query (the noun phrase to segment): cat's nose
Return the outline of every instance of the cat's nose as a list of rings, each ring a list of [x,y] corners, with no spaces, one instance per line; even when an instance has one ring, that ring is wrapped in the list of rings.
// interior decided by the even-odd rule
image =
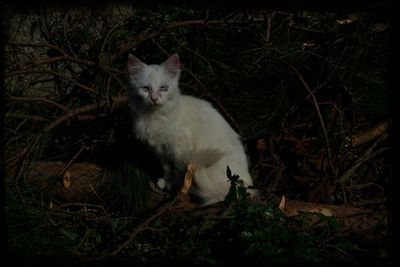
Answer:
[[[151,98],[150,98],[153,103],[153,104],[157,104],[158,99],[159,98],[155,96],[151,96]]]

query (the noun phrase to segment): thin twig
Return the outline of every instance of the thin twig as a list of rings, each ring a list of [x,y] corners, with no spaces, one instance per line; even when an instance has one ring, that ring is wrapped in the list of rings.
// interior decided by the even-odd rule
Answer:
[[[165,30],[170,30],[177,27],[186,26],[202,25],[206,26],[209,25],[222,24],[222,25],[235,23],[239,23],[241,21],[233,20],[189,20],[187,21],[171,22],[164,27],[164,29],[155,31],[149,33],[148,29],[138,34],[133,38],[129,39],[126,43],[120,46],[119,51],[115,54],[111,56],[110,60],[110,64],[114,62],[122,55],[126,54],[130,50],[142,42],[150,39],[160,35],[168,31]]]
[[[110,94],[111,84],[112,77],[113,76],[109,75],[107,83],[105,96],[107,105],[107,107],[110,107],[111,106],[110,99],[111,98]]]
[[[20,124],[18,124],[16,128],[15,129],[15,130],[10,129],[10,131],[14,133],[16,135],[19,130],[22,126],[24,124],[28,121],[28,119],[24,119]]]
[[[90,66],[94,66],[96,63],[92,61],[78,58],[67,55],[65,51],[56,46],[48,44],[34,43],[9,43],[7,45],[14,46],[18,46],[39,47],[46,47],[51,48],[58,51],[58,52],[62,53],[62,56],[52,57],[46,59],[33,61],[33,64],[38,65],[46,64],[57,61],[69,61],[78,63]]]
[[[21,158],[25,157],[34,146],[36,146],[37,143],[40,137],[40,135],[38,135],[26,146],[17,153],[12,157],[6,161],[4,165],[6,166],[12,162],[19,158]]]
[[[14,184],[17,185],[17,189],[18,187],[18,181],[21,176],[23,172],[23,170],[26,170],[29,166],[31,162],[32,161],[27,161],[27,158],[29,154],[32,150],[36,146],[39,141],[41,137],[42,136],[37,136],[32,140],[33,141],[27,145],[22,152],[24,153],[19,153],[15,156],[12,158],[16,159],[20,158],[20,167],[17,174],[14,179]],[[11,161],[7,161],[5,165],[8,165],[10,162]]]
[[[104,204],[106,204],[104,201],[96,191],[92,185],[93,184],[89,183],[89,186],[99,200]],[[104,178],[104,175],[103,176]]]
[[[63,204],[57,207],[57,209],[66,208],[73,206],[81,206],[85,208],[88,207],[101,209],[106,215],[107,213],[105,209],[102,205],[93,204],[89,203],[85,203],[75,202],[73,203],[69,203]]]
[[[40,121],[45,122],[49,120],[41,116],[35,115],[24,114],[12,113],[8,113],[6,117],[11,117],[21,119],[29,119],[35,121]]]
[[[310,96],[312,97],[314,105],[318,115],[323,132],[325,140],[328,157],[328,162],[331,169],[332,174],[332,178],[335,178],[337,175],[337,170],[333,164],[330,145],[327,131],[325,125],[324,120],[321,113],[318,102],[313,92],[308,85],[301,74],[300,73],[295,67],[288,62],[282,59],[278,59],[280,60],[290,67],[295,73],[298,77],[304,86],[307,90]]]
[[[195,54],[206,63],[211,74],[214,79],[216,79],[216,75],[214,70],[211,64],[210,65],[210,61],[198,52],[186,46],[183,46],[183,48],[190,52]],[[174,33],[172,33],[172,35],[175,41],[180,45],[180,43],[178,39]],[[153,41],[154,43],[154,39],[152,39]]]
[[[44,131],[45,132],[47,132],[56,127],[63,122],[79,114],[94,110],[105,105],[107,101],[100,101],[102,102],[87,105],[76,109],[60,117],[49,125],[48,125]],[[114,97],[112,98],[114,106],[115,105],[117,105],[121,103],[127,102],[127,96],[121,96],[119,97]]]
[[[336,246],[330,244],[326,244],[328,248],[329,247],[335,249],[341,253],[346,256],[350,259],[354,259],[354,256],[353,256],[344,250]]]
[[[122,22],[118,22],[117,24],[116,22],[116,26],[115,24],[106,35],[106,37],[105,37],[102,45],[100,51],[101,54],[104,50],[106,43],[110,37],[114,30],[120,26],[124,25],[123,24]]]
[[[381,191],[383,196],[384,196],[385,191],[383,187],[381,185],[371,182],[367,182],[367,183],[355,185],[350,186],[346,186],[346,189],[349,190],[359,190],[368,187],[376,187]]]
[[[242,21],[240,20],[223,20],[225,19],[219,20],[209,20],[206,19],[202,20],[190,20],[186,21],[174,22],[169,23],[166,27],[166,29],[171,29],[177,27],[183,26],[200,25],[208,26],[209,25],[222,25],[231,24],[242,23]]]
[[[71,82],[77,86],[85,90],[97,95],[99,93],[94,90],[94,89],[84,85],[76,81],[76,80],[65,75],[57,72],[55,71],[49,70],[48,72],[53,74],[57,76],[59,76]]]
[[[15,96],[11,96],[6,100],[13,101],[32,102],[43,102],[48,103],[57,107],[67,112],[70,112],[70,110],[64,106],[50,99],[43,97],[31,97]]]
[[[83,145],[82,146],[80,149],[73,157],[63,168],[63,169],[60,170],[58,174],[59,175],[63,174],[69,167],[72,163],[81,153],[86,147],[87,146]]]
[[[265,35],[266,35],[265,40],[266,44],[267,43],[270,41],[271,31],[271,27],[273,14],[269,13],[268,15],[267,24],[267,31]]]
[[[59,61],[69,61],[81,64],[90,66],[94,66],[96,64],[92,61],[86,60],[65,55],[66,56],[61,56],[46,58],[47,59],[37,60],[33,61],[33,64],[37,66],[37,65],[41,65]]]
[[[6,161],[5,165],[7,165],[14,161],[16,159],[20,157],[24,156],[36,145],[39,138],[44,134],[56,127],[63,122],[69,119],[82,113],[94,110],[101,106],[105,105],[105,101],[101,101],[103,102],[92,104],[90,104],[76,109],[60,117],[47,126],[44,130],[35,137],[34,141],[14,155],[14,156]],[[112,98],[113,102],[113,106],[116,106],[122,103],[126,103],[128,100],[127,96],[123,95],[125,96],[114,97]]]
[[[40,70],[27,70],[17,71],[5,74],[6,77],[17,75],[26,74],[36,74],[43,73],[52,74],[63,78],[71,82],[77,86],[92,93],[93,94],[97,95],[98,93],[93,89],[89,87],[78,82],[74,79],[65,75],[52,70],[44,69]]]
[[[35,47],[48,47],[53,49],[56,50],[64,55],[65,55],[65,52],[63,50],[56,46],[46,43],[21,43],[16,42],[12,43],[7,43],[7,45],[14,46],[18,46]]]
[[[108,254],[108,256],[112,256],[116,255],[125,247],[130,244],[135,237],[141,232],[147,229],[148,229],[148,225],[154,220],[160,216],[170,207],[175,203],[179,196],[175,196],[173,199],[168,202],[162,207],[152,216],[147,219],[141,224],[137,227],[133,229],[129,236],[128,240],[126,241],[115,250],[112,252]]]
[[[343,173],[337,180],[338,181],[342,184],[346,183],[361,164],[368,160],[372,157],[371,155],[374,149],[377,145],[388,137],[388,135],[387,134],[383,134],[369,147],[361,154],[348,170]],[[376,153],[372,155],[376,157]]]
[[[44,131],[47,132],[51,130],[56,127],[63,122],[79,114],[90,111],[94,110],[103,105],[105,101],[100,102],[102,103],[96,103],[83,106],[65,114],[54,121],[46,127]]]

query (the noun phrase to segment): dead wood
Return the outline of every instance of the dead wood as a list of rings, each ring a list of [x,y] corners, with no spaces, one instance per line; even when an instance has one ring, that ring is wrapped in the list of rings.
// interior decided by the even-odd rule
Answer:
[[[379,138],[375,140],[373,144],[366,149],[353,163],[350,168],[349,168],[337,179],[341,184],[345,184],[362,164],[371,158],[377,155],[377,152],[373,153],[374,149],[383,141],[387,138],[388,138],[388,134],[384,134],[379,137]]]
[[[100,167],[92,163],[87,162],[77,163],[72,163],[65,169],[65,163],[60,161],[54,162],[39,161],[31,163],[29,168],[24,175],[26,181],[29,185],[37,187],[46,194],[49,198],[56,198],[68,202],[79,202],[86,201],[95,194],[95,190],[103,183],[106,176],[106,171]],[[6,181],[10,181],[15,174],[16,170],[16,166],[11,164],[5,169],[6,173]]]
[[[354,147],[363,144],[376,138],[380,136],[385,132],[391,127],[391,120],[386,120],[379,123],[373,127],[367,130],[357,134],[352,135],[351,138],[351,143],[352,147]]]
[[[292,217],[297,215],[301,212],[319,213],[325,216],[341,218],[355,216],[355,215],[364,214],[372,212],[372,210],[357,207],[353,207],[348,205],[336,205],[306,202],[295,200],[291,200],[287,199],[283,196],[280,201],[279,206],[283,213],[288,217]]]
[[[343,227],[341,231],[353,234],[358,234],[368,239],[374,240],[373,234],[377,227],[388,226],[388,220],[389,216],[386,209],[379,209],[375,210],[367,208],[363,208],[349,205],[331,205],[318,203],[306,202],[295,200],[291,200],[287,199],[283,196],[280,201],[279,207],[286,217],[294,217],[304,212],[317,214],[321,214],[325,216],[335,218]],[[317,216],[315,217],[311,217],[311,221],[309,223],[310,227],[316,226],[323,221]]]

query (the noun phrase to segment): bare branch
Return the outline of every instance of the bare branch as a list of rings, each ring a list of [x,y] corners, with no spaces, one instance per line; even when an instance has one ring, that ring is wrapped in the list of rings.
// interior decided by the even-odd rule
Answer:
[[[391,125],[391,120],[386,120],[384,121],[379,123],[373,127],[363,132],[358,134],[352,135],[351,140],[351,145],[354,147],[372,140],[378,137],[388,130],[388,129]]]
[[[71,82],[77,86],[96,95],[99,93],[87,86],[80,83],[74,79],[63,74],[50,70],[44,69],[42,70],[25,70],[13,72],[9,73],[5,75],[6,77],[11,76],[25,74],[38,74],[43,73],[52,74],[63,78]]]
[[[48,47],[53,49],[56,50],[64,55],[66,55],[66,54],[63,50],[56,46],[50,44],[44,43],[7,43],[7,45],[13,46],[17,46],[34,47]]]
[[[76,81],[76,80],[65,75],[54,71],[46,71],[52,74],[63,78],[71,82],[77,86],[85,90],[97,95],[98,93],[98,92],[91,88]]]
[[[169,23],[166,27],[166,29],[171,29],[177,27],[193,25],[210,25],[221,24],[225,24],[229,21],[217,20],[189,20],[187,21],[173,22]],[[233,21],[236,22],[238,21]],[[230,22],[232,22],[231,20]]]
[[[350,168],[341,175],[337,180],[338,181],[342,184],[346,183],[351,177],[358,168],[360,166],[372,157],[377,155],[377,153],[373,154],[372,153],[375,147],[389,136],[387,134],[383,134],[369,147],[357,158]]]
[[[165,26],[164,30],[154,31],[149,33],[147,29],[134,37],[129,39],[126,43],[120,46],[119,51],[115,54],[111,56],[110,63],[114,62],[122,55],[126,54],[130,50],[142,42],[148,40],[164,33],[165,33],[165,30],[170,30],[174,28],[183,26],[204,25],[214,25],[219,24],[224,25],[230,23],[237,23],[240,21],[232,20],[234,21],[214,20],[209,21],[207,20],[187,20],[189,21],[172,22]]]
[[[22,119],[29,119],[35,121],[42,121],[44,122],[49,120],[41,116],[36,115],[20,114],[10,113],[5,117],[10,117]]]
[[[114,30],[120,26],[121,26],[124,24],[120,22],[119,23],[115,23],[117,24],[113,26],[107,34],[105,38],[104,39],[103,43],[100,50],[100,53],[102,53],[105,47],[105,45],[110,37]]]
[[[74,57],[67,55],[63,50],[56,46],[50,44],[36,43],[8,43],[7,45],[13,46],[38,47],[47,47],[56,50],[62,54],[64,56],[53,57],[43,60],[37,60],[32,62],[36,65],[38,65],[45,64],[57,61],[70,61],[90,66],[94,66],[95,62]]]
[[[7,99],[10,101],[14,101],[31,102],[43,102],[48,103],[61,109],[67,112],[70,112],[70,110],[64,106],[52,100],[48,99],[44,97],[27,97],[15,96],[11,96]]]
[[[90,66],[94,66],[95,64],[96,63],[88,60],[86,60],[77,58],[66,55],[63,56],[53,57],[41,60],[37,60],[33,61],[33,64],[36,65],[41,65],[50,63],[58,61],[69,61],[73,62]]]
[[[46,133],[53,129],[65,121],[75,116],[82,116],[79,114],[97,109],[97,108],[105,105],[106,101],[101,101],[103,102],[88,105],[81,107],[69,112],[63,116],[60,117],[56,120],[50,124],[40,133],[36,137],[30,144],[19,151],[11,158],[6,161],[5,165],[8,165],[16,159],[21,157],[25,157],[36,145],[41,136]],[[117,106],[128,101],[127,96],[121,96],[112,98],[113,102],[113,106]],[[26,116],[22,117],[26,119]]]
[[[76,109],[60,117],[49,125],[49,127],[48,125],[44,131],[45,132],[47,132],[56,127],[63,122],[79,114],[95,110],[100,107],[105,105],[107,101],[100,101],[102,102],[87,105]],[[127,102],[127,96],[121,96],[119,97],[114,97],[112,98],[114,106],[115,105],[117,105],[121,103]]]

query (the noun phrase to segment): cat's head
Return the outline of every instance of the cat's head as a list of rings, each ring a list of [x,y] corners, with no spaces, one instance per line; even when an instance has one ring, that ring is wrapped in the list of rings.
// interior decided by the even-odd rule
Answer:
[[[159,65],[147,65],[129,53],[127,66],[128,70],[130,87],[131,93],[140,99],[146,107],[160,107],[171,101],[175,96],[179,94],[179,89],[178,85],[180,73],[180,62],[178,54],[175,54],[171,56],[164,62]]]

